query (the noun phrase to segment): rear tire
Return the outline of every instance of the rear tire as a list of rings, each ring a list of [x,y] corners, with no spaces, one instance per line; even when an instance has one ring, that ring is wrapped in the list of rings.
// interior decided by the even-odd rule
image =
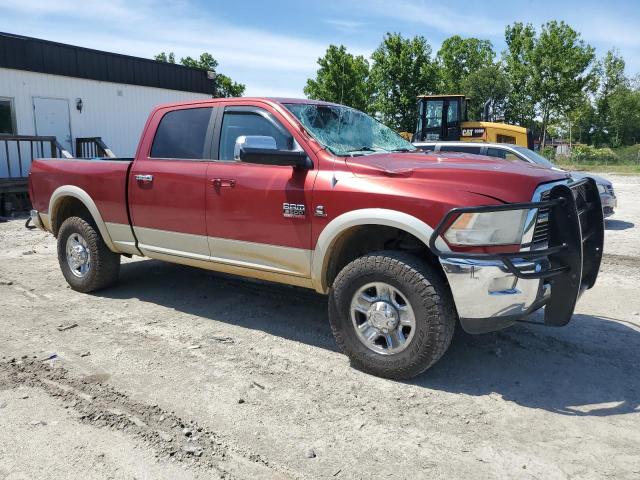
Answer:
[[[108,287],[117,281],[120,268],[120,255],[113,252],[106,246],[96,226],[79,217],[70,217],[63,222],[59,230],[57,241],[58,260],[64,277],[73,290],[86,293]]]
[[[337,276],[330,291],[329,306],[329,318],[334,336],[339,347],[349,358],[353,367],[378,376],[394,379],[407,379],[422,373],[440,359],[450,345],[456,322],[454,304],[449,289],[440,275],[429,265],[418,257],[398,251],[381,251],[358,258],[346,266]]]

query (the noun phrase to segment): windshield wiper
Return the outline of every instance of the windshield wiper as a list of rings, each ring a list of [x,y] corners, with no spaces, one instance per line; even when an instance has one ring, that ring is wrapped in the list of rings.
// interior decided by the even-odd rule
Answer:
[[[399,149],[395,149],[389,151],[391,152],[415,152],[419,149],[400,148]]]

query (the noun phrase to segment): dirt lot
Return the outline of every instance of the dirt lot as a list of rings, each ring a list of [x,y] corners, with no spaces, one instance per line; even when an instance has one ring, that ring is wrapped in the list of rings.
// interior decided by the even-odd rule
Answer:
[[[49,478],[541,478],[640,478],[640,298],[636,287],[640,278],[640,177],[613,178],[621,206],[607,226],[606,257],[598,284],[581,299],[571,325],[558,329],[523,324],[496,334],[457,337],[450,351],[434,368],[408,384],[380,379],[351,369],[346,358],[337,352],[327,323],[325,298],[303,290],[254,282],[149,260],[125,260],[119,286],[91,296],[70,291],[58,269],[53,237],[40,231],[26,231],[18,220],[0,224],[0,479]]]

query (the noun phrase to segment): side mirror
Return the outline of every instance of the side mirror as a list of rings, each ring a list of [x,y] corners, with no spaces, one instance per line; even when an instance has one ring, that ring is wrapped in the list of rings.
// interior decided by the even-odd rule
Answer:
[[[273,137],[271,136],[239,136],[236,140],[234,148],[234,159],[239,160],[243,162],[268,165],[289,166],[300,169],[311,169],[313,165],[311,161],[303,150],[279,150]]]

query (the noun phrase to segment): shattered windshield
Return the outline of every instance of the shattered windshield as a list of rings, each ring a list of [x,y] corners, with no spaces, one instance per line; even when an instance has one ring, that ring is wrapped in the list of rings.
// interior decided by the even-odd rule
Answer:
[[[294,115],[314,138],[336,155],[342,156],[353,155],[363,155],[379,152],[393,152],[416,151],[416,147],[392,130],[365,113],[348,107],[336,105],[306,104],[285,104],[286,108]]]

